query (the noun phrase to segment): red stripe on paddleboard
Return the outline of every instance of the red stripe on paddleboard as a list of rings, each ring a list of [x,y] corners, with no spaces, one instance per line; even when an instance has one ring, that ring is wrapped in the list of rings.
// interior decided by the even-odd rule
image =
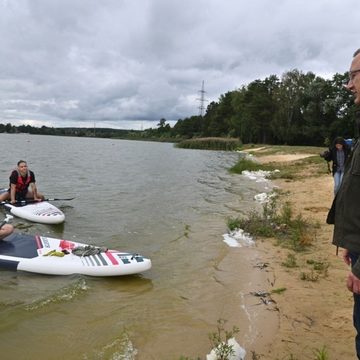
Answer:
[[[118,262],[112,254],[112,253],[108,251],[106,252],[105,253],[110,260],[113,265],[118,265]]]
[[[37,248],[39,249],[43,248],[43,245],[39,236],[35,236],[35,240],[37,244]]]

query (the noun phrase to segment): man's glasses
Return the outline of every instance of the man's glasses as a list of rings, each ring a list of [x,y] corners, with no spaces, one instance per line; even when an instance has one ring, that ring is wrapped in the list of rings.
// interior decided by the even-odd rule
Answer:
[[[349,71],[349,83],[351,80],[351,82],[355,79],[356,75],[356,74],[360,72],[360,69],[355,70]]]

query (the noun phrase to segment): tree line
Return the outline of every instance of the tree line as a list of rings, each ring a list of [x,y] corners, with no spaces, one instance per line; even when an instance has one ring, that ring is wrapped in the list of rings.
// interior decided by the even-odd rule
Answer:
[[[162,118],[155,129],[137,130],[122,130],[102,128],[53,128],[44,126],[38,128],[28,125],[16,126],[0,124],[0,132],[22,132],[34,134],[69,136],[91,136],[111,138],[140,139],[171,141],[203,137],[225,137],[238,138],[243,143],[256,143],[323,146],[337,136],[342,136],[346,138],[357,136],[358,129],[354,120],[359,117],[353,102],[352,96],[344,87],[348,80],[348,73],[340,74],[336,73],[331,79],[325,79],[310,72],[304,73],[295,69],[285,73],[279,78],[274,74],[262,80],[256,80],[240,88],[221,95],[218,101],[214,101],[209,104],[203,116],[197,115],[178,120],[173,127],[166,123],[166,119]]]
[[[342,136],[346,138],[357,136],[357,128],[355,119],[358,115],[351,95],[344,86],[348,80],[348,73],[342,74],[335,74],[332,79],[325,79],[310,72],[304,73],[296,69],[284,73],[280,80],[275,74],[261,80],[256,80],[238,90],[230,91],[220,97],[219,101],[210,103],[203,117],[195,116],[178,121],[174,127],[175,132],[182,137],[207,136],[222,136],[237,137],[244,143],[257,143],[322,146],[337,136]]]

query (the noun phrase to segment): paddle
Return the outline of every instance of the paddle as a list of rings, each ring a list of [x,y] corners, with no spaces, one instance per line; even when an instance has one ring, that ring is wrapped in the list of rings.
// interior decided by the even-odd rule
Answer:
[[[18,200],[12,205],[19,204],[24,205],[28,204],[35,203],[43,201],[69,201],[75,199],[75,197],[71,197],[73,198],[49,198],[42,200],[27,199],[23,200]],[[9,201],[2,201],[1,200],[0,205],[11,204]]]
[[[0,224],[0,228],[1,230],[2,226],[9,222],[12,218],[13,220],[13,216],[8,214],[7,214],[5,218]]]

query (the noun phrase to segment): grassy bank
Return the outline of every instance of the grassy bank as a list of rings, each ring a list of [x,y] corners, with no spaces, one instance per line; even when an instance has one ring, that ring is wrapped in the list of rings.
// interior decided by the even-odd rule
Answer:
[[[254,155],[258,160],[253,160],[248,157],[241,157],[238,161],[230,170],[230,172],[240,174],[245,170],[252,171],[264,170],[265,171],[270,171],[269,179],[281,179],[296,180],[306,176],[321,176],[328,173],[328,166],[326,162],[319,154],[325,150],[321,147],[293,146],[261,146],[261,151],[256,151],[252,152],[252,146],[247,145],[242,148],[250,155]],[[304,154],[311,155],[305,158],[289,162],[274,162],[262,163],[261,159],[265,157],[281,155],[295,155]],[[275,172],[274,170],[280,170]]]
[[[188,149],[216,150],[233,151],[241,148],[241,143],[239,139],[235,138],[227,138],[210,137],[206,138],[197,138],[185,140],[180,142],[176,144],[176,147]]]

